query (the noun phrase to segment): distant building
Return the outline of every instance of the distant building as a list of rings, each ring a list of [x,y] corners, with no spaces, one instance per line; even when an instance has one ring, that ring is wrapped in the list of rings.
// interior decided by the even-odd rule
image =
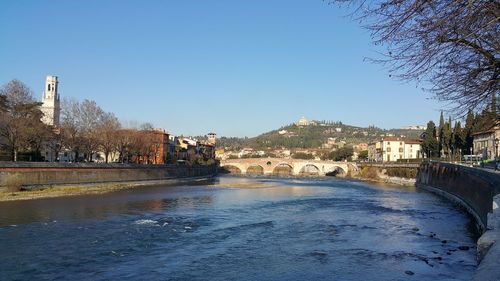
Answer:
[[[58,91],[58,77],[56,76],[49,75],[46,79],[45,87],[42,99],[42,103],[41,110],[44,115],[41,120],[44,123],[51,126],[59,126],[60,120],[60,97]]]
[[[210,145],[215,146],[216,144],[216,134],[212,132],[211,132],[207,134],[207,144]]]
[[[473,134],[473,153],[476,155],[482,155],[484,159],[494,159],[495,157],[499,157],[500,154],[498,150],[500,149],[495,143],[495,140],[500,140],[500,124],[499,124],[489,130],[480,132]]]
[[[417,140],[405,140],[404,143],[404,155],[403,159],[415,159],[420,158],[421,150],[421,141]]]
[[[178,137],[173,135],[169,135],[168,146],[167,158],[167,162],[172,162],[177,159],[177,152],[176,150],[178,142]]]
[[[378,162],[382,162],[382,142],[378,141],[375,141],[368,144],[368,159],[369,161]]]
[[[368,144],[366,143],[361,143],[353,145],[353,147],[354,151],[358,152],[367,150],[368,148]]]
[[[224,148],[220,148],[215,151],[215,157],[218,159],[222,160],[226,160],[228,157],[228,155],[226,153]]]
[[[202,141],[198,142],[198,150],[199,154],[203,159],[204,160],[215,159],[216,157],[216,134],[212,132],[207,134],[207,141]]]
[[[289,132],[286,130],[280,130],[278,133],[281,135],[287,134]]]
[[[402,127],[402,129],[407,130],[426,130],[427,127],[424,125],[412,125],[408,126]]]
[[[305,117],[301,117],[297,123],[297,126],[309,126],[309,122]]]
[[[421,151],[420,142],[419,140],[411,140],[400,138],[396,138],[386,137],[379,141],[371,142],[373,143],[368,144],[368,157],[369,161],[383,162],[387,162],[396,161],[402,159],[415,159],[420,158]]]
[[[132,157],[132,161],[136,163],[145,164],[166,164],[167,160],[167,156],[169,151],[170,146],[169,141],[170,140],[169,135],[164,129],[155,129],[146,136],[151,140],[151,144],[149,148],[149,152],[151,152],[146,154],[148,155],[134,156]]]

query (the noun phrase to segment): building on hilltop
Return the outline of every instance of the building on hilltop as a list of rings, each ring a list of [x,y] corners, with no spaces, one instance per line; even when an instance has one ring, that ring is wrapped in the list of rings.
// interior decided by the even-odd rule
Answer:
[[[406,126],[401,128],[401,129],[406,130],[422,130],[422,131],[426,130],[427,127],[424,125],[409,125],[411,126]]]
[[[58,76],[49,75],[46,79],[45,87],[42,99],[42,103],[41,110],[44,115],[42,118],[42,122],[48,125],[53,126],[59,126],[60,118],[60,110],[61,112],[60,103],[60,97],[58,91]]]
[[[297,126],[307,126],[309,125],[309,121],[303,116],[304,117],[301,117],[297,123]]]
[[[216,144],[216,133],[211,132],[207,134],[208,140],[207,139],[207,144],[215,146]]]

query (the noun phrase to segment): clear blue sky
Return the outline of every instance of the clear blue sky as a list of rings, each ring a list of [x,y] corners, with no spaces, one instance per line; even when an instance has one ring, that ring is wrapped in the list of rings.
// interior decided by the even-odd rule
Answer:
[[[139,122],[150,122],[175,134],[196,135],[214,131],[220,136],[252,136],[294,122],[302,116],[318,120],[340,120],[344,123],[361,126],[374,125],[384,128],[394,128],[415,124],[424,124],[429,120],[438,118],[442,106],[413,84],[404,84],[390,78],[382,66],[365,62],[363,58],[376,56],[375,47],[371,44],[368,33],[346,16],[348,12],[320,0],[212,1],[137,1],[114,0],[58,1],[0,0],[0,84],[16,78],[26,83],[41,98],[46,75],[52,74],[60,77],[60,92],[63,97],[95,100],[104,110],[113,112],[122,120],[135,120]]]

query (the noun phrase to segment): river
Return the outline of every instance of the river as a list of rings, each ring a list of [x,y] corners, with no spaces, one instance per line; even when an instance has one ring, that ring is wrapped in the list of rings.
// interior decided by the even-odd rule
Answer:
[[[470,230],[470,218],[465,213],[449,202],[430,193],[414,188],[378,185],[332,178],[247,178],[223,176],[213,181],[181,186],[147,187],[120,191],[107,194],[0,203],[0,280],[7,280],[435,280],[470,280],[476,267],[474,234]]]

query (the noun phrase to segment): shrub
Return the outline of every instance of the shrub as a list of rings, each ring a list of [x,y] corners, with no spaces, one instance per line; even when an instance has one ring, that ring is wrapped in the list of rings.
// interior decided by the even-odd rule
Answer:
[[[411,178],[416,178],[417,172],[417,168],[388,168],[387,171],[387,175],[391,177]]]
[[[378,173],[378,168],[374,167],[370,167],[367,166],[363,167],[360,173],[360,176],[364,178],[371,179],[377,179],[379,178]]]

